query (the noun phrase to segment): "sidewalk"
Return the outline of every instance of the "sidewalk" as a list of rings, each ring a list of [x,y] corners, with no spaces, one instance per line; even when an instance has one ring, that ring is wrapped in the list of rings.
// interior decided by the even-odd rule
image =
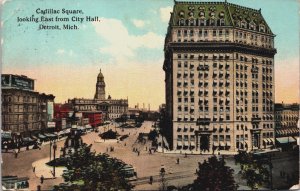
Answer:
[[[54,177],[52,173],[53,171],[53,167],[51,166],[46,165],[47,162],[49,162],[49,158],[45,158],[40,160],[33,162],[32,164],[32,168],[36,167],[35,168],[35,176],[39,178],[43,175],[44,178],[47,179],[51,179],[58,177],[62,177],[63,171],[67,169],[64,167],[55,167],[55,177]]]

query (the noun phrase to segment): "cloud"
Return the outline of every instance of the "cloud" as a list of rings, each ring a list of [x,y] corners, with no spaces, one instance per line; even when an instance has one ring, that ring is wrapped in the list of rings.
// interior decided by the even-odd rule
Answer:
[[[160,8],[160,17],[162,22],[169,22],[170,16],[170,12],[172,12],[172,10],[173,10],[171,6],[166,7]]]
[[[145,26],[145,22],[143,20],[133,19],[132,20],[133,24],[138,28],[143,28]]]
[[[1,4],[3,5],[7,2],[12,1],[10,0],[0,0]]]
[[[63,49],[59,49],[55,52],[58,54],[64,54],[65,52],[65,50]]]
[[[94,22],[93,25],[97,34],[105,41],[109,44],[100,48],[100,52],[104,54],[109,54],[112,58],[116,59],[129,58],[136,56],[135,51],[140,48],[157,49],[162,49],[163,47],[164,37],[155,33],[151,32],[141,35],[135,35],[129,34],[128,30],[120,20],[114,19],[105,18],[101,18],[101,22]]]

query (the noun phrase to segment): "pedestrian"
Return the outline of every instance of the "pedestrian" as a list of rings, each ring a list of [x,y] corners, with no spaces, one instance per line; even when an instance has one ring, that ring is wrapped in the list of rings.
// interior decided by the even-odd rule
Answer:
[[[33,168],[33,172],[35,172],[35,165]]]
[[[149,181],[150,179],[150,183],[152,186],[153,178],[151,175],[150,177]]]
[[[186,152],[184,158],[187,158],[187,154]]]
[[[140,151],[138,151],[138,157],[140,155]]]
[[[147,150],[147,145],[146,147],[146,152]]]
[[[44,178],[42,174],[40,178],[41,184],[43,184],[44,180]]]
[[[107,153],[109,150],[107,146],[106,151]]]
[[[18,152],[15,152],[15,158],[19,157],[18,156]]]
[[[179,158],[177,158],[177,164],[179,164]]]

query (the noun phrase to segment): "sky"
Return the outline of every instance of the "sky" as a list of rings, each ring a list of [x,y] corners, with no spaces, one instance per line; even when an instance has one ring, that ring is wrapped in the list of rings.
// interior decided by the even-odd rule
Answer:
[[[134,107],[138,102],[140,107],[144,104],[154,110],[161,104],[165,102],[165,95],[164,72],[162,68],[164,57],[163,46],[169,18],[174,3],[173,0],[56,0],[49,1],[43,0],[7,0],[2,2],[2,11],[1,20],[2,36],[1,40],[2,50],[2,73],[25,75],[35,80],[36,91],[55,95],[55,103],[63,103],[70,98],[93,98],[95,92],[96,78],[101,68],[106,84],[106,94],[116,99],[128,97],[130,107]],[[275,46],[277,50],[275,57],[275,101],[289,103],[298,102],[299,98],[299,4],[297,0],[228,0],[228,2],[256,9],[260,8],[265,19],[275,35]],[[32,17],[48,17],[72,18],[72,16],[85,18],[87,16],[100,18],[100,22],[80,22],[76,21],[64,22],[18,22],[17,18]],[[49,25],[58,25],[62,28],[63,24],[77,25],[79,30],[38,30],[40,24]],[[60,10],[60,14],[46,14],[36,13],[37,9],[43,10],[48,9]],[[82,10],[82,14],[63,14],[61,9],[70,10]]]

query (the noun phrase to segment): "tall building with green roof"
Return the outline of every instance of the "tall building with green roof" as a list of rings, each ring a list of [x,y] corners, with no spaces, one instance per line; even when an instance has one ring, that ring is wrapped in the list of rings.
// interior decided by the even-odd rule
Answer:
[[[165,128],[171,132],[167,139],[170,143],[170,148],[175,151],[199,153],[204,152],[208,153],[217,152],[234,152],[241,150],[270,149],[274,144],[274,56],[276,52],[274,45],[274,35],[263,16],[261,11],[226,2],[175,2],[170,18],[167,34],[165,40],[165,60],[163,66],[165,73],[166,103],[166,113],[170,124]]]

